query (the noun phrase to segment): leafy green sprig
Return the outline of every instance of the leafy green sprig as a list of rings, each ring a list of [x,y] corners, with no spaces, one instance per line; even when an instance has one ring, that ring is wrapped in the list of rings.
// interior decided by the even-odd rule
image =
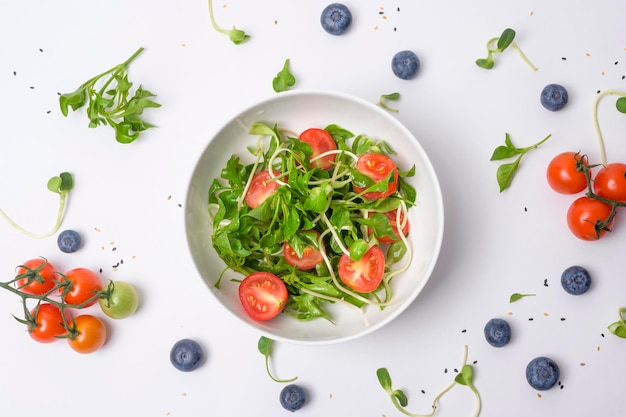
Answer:
[[[497,170],[497,181],[501,192],[509,187],[519,167],[522,157],[529,151],[537,148],[551,137],[551,135],[549,135],[540,141],[528,147],[520,148],[514,146],[508,133],[505,133],[505,144],[495,148],[490,159],[492,161],[498,161],[511,158],[516,157],[514,161],[510,163],[505,163],[500,165]]]
[[[141,47],[125,61],[91,78],[82,84],[73,92],[60,94],[59,101],[62,114],[67,117],[70,108],[75,111],[86,105],[86,112],[89,119],[89,127],[94,128],[100,125],[108,125],[115,129],[115,138],[120,143],[130,143],[136,140],[141,132],[155,126],[141,119],[144,109],[162,106],[151,99],[156,96],[140,85],[135,91],[134,95],[129,98],[133,83],[128,80],[127,67],[145,48]]]
[[[59,205],[55,222],[51,230],[45,233],[34,233],[27,230],[19,225],[14,221],[0,208],[0,217],[4,218],[13,228],[26,235],[33,238],[46,238],[51,236],[57,232],[61,225],[66,204],[67,197],[70,191],[73,187],[73,178],[71,174],[67,172],[63,172],[58,176],[53,177],[48,181],[47,186],[48,190],[59,195]]]
[[[396,92],[393,93],[381,95],[379,101],[377,105],[386,110],[392,112],[396,113],[400,111],[387,105],[386,101],[397,101],[400,97],[400,93]]]
[[[509,47],[515,50],[522,59],[533,71],[537,71],[537,69],[522,51],[518,45],[513,41],[517,33],[512,29],[506,28],[500,36],[489,39],[486,45],[488,54],[486,58],[480,58],[475,61],[476,65],[487,70],[493,68],[495,62],[494,59],[494,54],[501,53],[505,51]]]
[[[406,395],[401,389],[393,389],[390,374],[386,368],[379,368],[376,372],[378,380],[383,389],[388,393],[395,408],[402,413],[410,417],[430,417],[434,416],[437,410],[439,400],[457,384],[467,386],[472,392],[476,399],[476,408],[473,416],[477,417],[480,413],[481,407],[481,398],[479,393],[473,383],[473,367],[467,363],[467,346],[464,347],[463,364],[461,370],[456,376],[453,381],[434,398],[431,408],[431,412],[427,414],[416,414],[411,412],[406,409],[408,405],[408,399]]]
[[[287,58],[284,63],[283,68],[279,71],[274,79],[273,78],[272,84],[274,91],[278,93],[279,92],[287,91],[296,84],[296,80],[292,73],[290,72],[289,68],[290,62]]]
[[[273,376],[272,372],[270,370],[269,363],[271,354],[271,350],[273,342],[273,340],[268,338],[262,335],[258,341],[258,349],[261,354],[265,356],[265,365],[266,371],[269,377],[274,381],[280,383],[287,383],[295,381],[297,378],[297,376],[289,379],[279,379]]]
[[[251,37],[243,31],[235,28],[228,30],[229,29],[224,29],[218,26],[215,20],[214,15],[213,9],[212,0],[208,0],[208,5],[209,15],[212,26],[216,31],[229,37],[230,40],[236,45],[240,44],[248,40]]]
[[[608,328],[611,333],[621,338],[626,338],[626,308],[620,308],[618,311],[619,316],[619,320],[609,325]]]

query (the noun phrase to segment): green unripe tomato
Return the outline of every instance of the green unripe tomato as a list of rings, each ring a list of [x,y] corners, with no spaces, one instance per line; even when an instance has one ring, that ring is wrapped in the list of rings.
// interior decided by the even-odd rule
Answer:
[[[129,317],[137,310],[139,302],[138,293],[132,285],[121,281],[111,281],[107,287],[108,293],[106,297],[99,299],[99,303],[102,310],[106,315],[114,319],[121,319]]]

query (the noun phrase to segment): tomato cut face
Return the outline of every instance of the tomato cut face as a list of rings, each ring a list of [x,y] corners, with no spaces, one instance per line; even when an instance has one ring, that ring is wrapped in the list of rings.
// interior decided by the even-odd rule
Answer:
[[[344,254],[341,256],[338,267],[338,271],[339,277],[344,284],[356,291],[362,293],[367,293],[376,290],[380,284],[383,278],[385,262],[384,255],[381,249],[377,246],[372,246],[363,256],[359,261],[353,261],[348,255]]]
[[[373,153],[368,153],[359,157],[356,164],[356,170],[360,173],[367,176],[377,184],[382,181],[393,172],[393,178],[389,181],[388,186],[386,191],[373,191],[362,194],[363,198],[370,200],[377,200],[385,198],[391,195],[397,190],[398,176],[398,170],[396,165],[391,159],[384,155]],[[353,190],[360,195],[366,188],[353,185]]]
[[[283,251],[285,260],[289,265],[294,266],[301,270],[309,270],[315,268],[317,264],[321,262],[323,259],[321,254],[318,250],[311,246],[306,247],[303,252],[302,257],[299,257],[296,251],[286,242],[285,242],[283,246]]]
[[[546,174],[547,180],[551,188],[555,191],[562,194],[575,194],[584,190],[587,186],[587,182],[585,174],[577,169],[578,162],[582,161],[586,165],[588,160],[575,152],[563,152],[552,159],[547,168]]]
[[[611,206],[601,201],[589,197],[583,196],[573,202],[567,212],[567,221],[570,231],[577,237],[583,240],[587,240],[591,241],[599,239],[606,234],[608,230],[612,227],[613,220],[602,229],[597,228],[598,224],[604,223],[609,218],[611,211]]]
[[[599,196],[619,202],[626,202],[626,164],[622,163],[610,163],[599,170],[594,180],[594,192]]]
[[[288,294],[286,286],[280,278],[273,274],[266,272],[254,272],[246,277],[240,284],[238,292],[241,304],[248,315],[253,319],[261,321],[269,320],[275,317],[282,311],[286,304],[288,298]]]
[[[57,276],[55,267],[44,259],[40,258],[28,260],[22,265],[17,268],[16,277],[20,277],[16,282],[16,287],[25,293],[37,295],[41,295],[53,289],[55,285],[55,280],[59,280],[60,276]]]
[[[250,185],[244,198],[247,205],[253,209],[259,206],[273,194],[274,194],[279,187],[279,183],[270,177],[270,172],[266,170],[258,173],[253,176],[250,181]],[[280,174],[276,171],[272,171],[275,177]]]
[[[310,145],[312,149],[311,166],[325,170],[332,168],[336,158],[336,154],[332,154],[317,158],[320,155],[330,151],[337,150],[337,144],[328,131],[316,128],[310,128],[300,134],[299,139],[300,140]]]
[[[394,233],[397,238],[390,236],[381,236],[377,238],[380,243],[392,243],[400,240],[399,234],[397,208],[388,212],[383,213],[388,219],[390,223],[392,229]],[[400,211],[399,224],[404,226],[401,229],[404,236],[408,235],[409,231],[409,222],[407,218],[405,222],[405,217],[404,212]],[[370,235],[372,232],[370,228]]]

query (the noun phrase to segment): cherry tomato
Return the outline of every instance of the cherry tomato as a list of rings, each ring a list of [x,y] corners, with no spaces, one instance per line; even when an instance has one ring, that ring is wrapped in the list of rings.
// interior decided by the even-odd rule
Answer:
[[[552,189],[557,192],[563,194],[575,194],[584,190],[587,186],[587,182],[585,174],[581,171],[576,171],[577,163],[582,160],[585,165],[587,164],[587,158],[574,152],[563,152],[552,159],[547,168],[546,174],[548,182]]]
[[[606,234],[607,230],[596,231],[596,224],[604,222],[607,220],[611,212],[611,206],[598,200],[585,196],[583,196],[574,201],[571,205],[567,213],[567,221],[570,231],[577,237],[584,240],[597,240]],[[608,230],[612,227],[613,220],[607,226]]]
[[[103,312],[108,316],[115,319],[122,319],[131,316],[137,309],[139,301],[138,293],[132,285],[128,283],[120,281],[112,281],[107,285],[108,297],[99,299],[99,304]]]
[[[320,251],[311,246],[306,247],[303,252],[302,257],[299,257],[295,250],[286,242],[283,244],[283,251],[285,260],[289,265],[294,266],[301,270],[307,270],[315,268],[317,264],[321,262],[323,258]],[[319,233],[316,232],[318,237],[319,237]]]
[[[390,223],[392,229],[397,238],[390,236],[383,236],[377,238],[380,243],[392,243],[400,240],[399,236],[399,232],[397,220],[397,208],[388,212],[383,213],[388,219]],[[408,219],[405,223],[405,217],[404,212],[400,211],[400,224],[405,224],[402,228],[402,234],[406,236],[409,231],[409,224]],[[370,235],[372,231],[370,228]]]
[[[107,333],[106,327],[103,321],[92,315],[85,314],[79,316],[74,319],[74,335],[70,335],[67,340],[71,348],[75,351],[82,354],[87,354],[92,353],[100,349],[106,341]]]
[[[310,145],[312,149],[312,155],[311,160],[326,152],[336,150],[337,146],[336,143],[328,131],[316,128],[310,128],[300,134],[299,139],[300,140]],[[325,170],[332,168],[336,158],[336,154],[330,154],[317,159],[311,163],[311,166]]]
[[[360,173],[365,175],[377,183],[383,181],[393,170],[393,179],[389,181],[387,191],[377,191],[367,192],[363,194],[363,198],[370,200],[377,200],[385,198],[392,194],[397,190],[398,176],[398,170],[396,165],[391,159],[384,155],[375,153],[368,153],[359,157],[356,164],[356,170]],[[353,185],[353,188],[356,193],[362,193],[366,188],[358,187]]]
[[[239,297],[243,307],[247,314],[255,320],[264,321],[271,319],[278,315],[286,305],[288,294],[285,284],[280,278],[273,274],[266,272],[254,272],[246,277],[239,285]]]
[[[63,317],[60,308],[55,305],[47,303],[41,303],[38,308],[34,309],[30,313],[34,318],[37,325],[33,328],[29,329],[30,336],[35,340],[42,343],[50,343],[58,340],[58,338],[67,334],[67,330],[64,326]],[[68,311],[64,310],[67,323],[71,323],[71,317]]]
[[[611,163],[600,169],[595,177],[594,184],[594,192],[599,196],[619,202],[626,202],[626,164],[622,163]]]
[[[56,268],[46,260],[42,258],[37,258],[26,261],[23,265],[19,266],[16,271],[17,277],[24,276],[16,281],[16,287],[29,294],[41,295],[53,289],[55,285],[55,281],[60,278],[56,273]]]
[[[377,289],[383,278],[385,262],[384,255],[381,249],[377,246],[372,246],[363,256],[359,261],[353,261],[348,255],[344,254],[341,256],[338,267],[338,273],[342,282],[354,290],[361,293],[366,293],[371,292]]]
[[[102,290],[102,282],[100,278],[96,273],[86,268],[76,268],[67,272],[62,280],[63,282],[70,281],[72,282],[70,290],[64,295],[63,299],[66,304],[79,305],[84,303]],[[93,305],[99,298],[94,298],[82,307],[87,307]]]
[[[255,208],[259,206],[279,188],[279,183],[272,179],[268,170],[262,171],[254,175],[250,181],[250,185],[245,196],[245,203],[251,208]],[[276,171],[273,171],[274,176],[278,176],[280,174]]]

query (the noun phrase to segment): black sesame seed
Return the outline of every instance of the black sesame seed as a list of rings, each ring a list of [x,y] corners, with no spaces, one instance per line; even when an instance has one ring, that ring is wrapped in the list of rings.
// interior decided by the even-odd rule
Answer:
[[[116,251],[117,249],[118,248],[114,247],[113,246],[112,251]]]
[[[13,75],[16,76],[17,75],[16,71],[13,71]]]
[[[111,267],[115,268],[119,267],[120,263],[119,265],[119,262]]]
[[[475,360],[471,363],[476,364],[479,362],[476,360]]]
[[[102,267],[101,269],[100,267],[99,272],[102,273],[103,271]]]
[[[564,385],[560,385],[560,389],[563,389],[564,387]]]
[[[379,15],[383,15],[384,13],[384,11],[379,11],[379,13],[378,11]]]
[[[615,61],[614,65],[618,65],[619,61]]]
[[[623,81],[626,77],[626,75],[623,75],[621,78]]]
[[[35,88],[34,86],[31,86],[29,87],[31,90]]]
[[[448,369],[446,367],[444,370],[444,373],[448,373]]]
[[[462,333],[466,333],[467,331],[468,330],[464,329],[460,332]]]
[[[527,207],[524,207],[524,211],[527,212],[528,211]]]
[[[50,114],[51,112],[51,110],[46,111],[47,114]]]
[[[422,389],[421,392],[423,394],[427,393],[425,391],[425,390]]]
[[[531,317],[532,318],[528,318],[528,321],[532,321],[535,319]]]
[[[564,321],[567,319],[563,317],[559,320]]]
[[[120,261],[120,264],[123,264],[124,262],[122,258]]]
[[[400,7],[397,7],[397,12],[400,12]]]
[[[547,287],[548,287],[548,280],[546,279],[544,279],[544,286]]]
[[[459,372],[457,368],[454,368],[454,372],[457,373]]]
[[[604,339],[605,335],[604,333],[603,333],[601,333],[601,337],[603,337]]]
[[[38,51],[43,52],[43,49],[41,48],[38,49],[40,50]]]
[[[568,59],[565,57],[560,58],[564,61]]]

